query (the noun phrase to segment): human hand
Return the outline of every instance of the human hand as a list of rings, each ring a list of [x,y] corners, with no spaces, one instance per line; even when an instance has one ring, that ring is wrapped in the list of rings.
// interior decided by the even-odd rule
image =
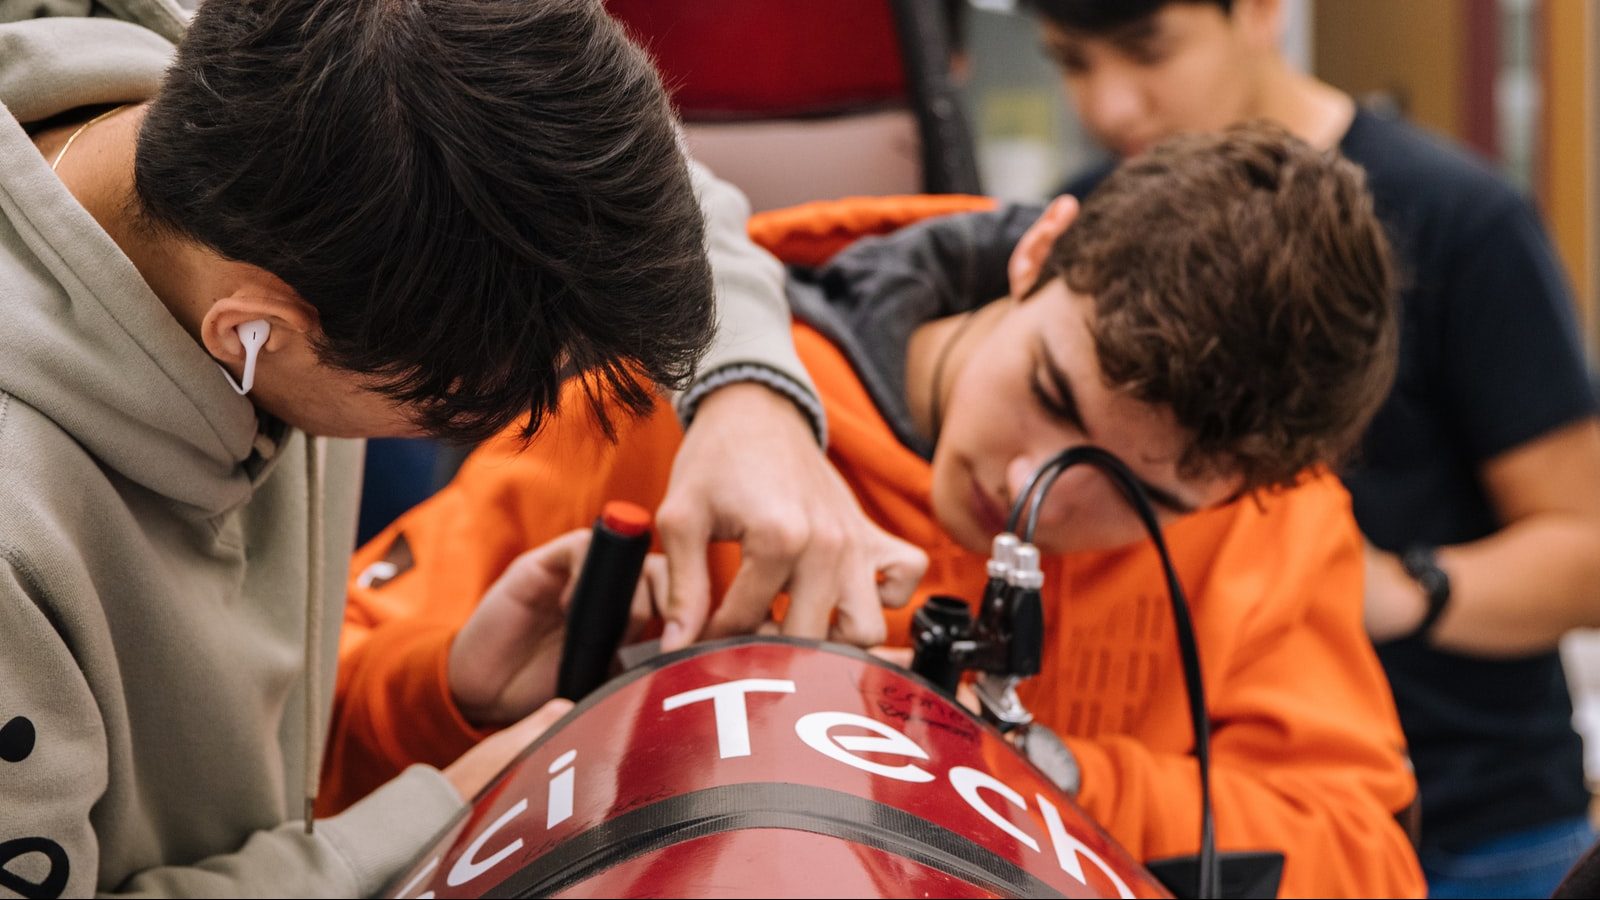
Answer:
[[[464,716],[475,725],[492,725],[520,720],[554,696],[565,631],[565,614],[578,572],[590,544],[590,530],[575,530],[516,558],[492,587],[452,643],[446,672],[453,699]],[[648,557],[630,609],[629,634],[636,634],[651,617],[653,608],[663,603],[666,595],[666,568],[663,556]]]
[[[574,704],[564,699],[554,699],[514,724],[488,737],[466,752],[442,771],[445,777],[465,800],[471,800],[519,754],[570,710]]]
[[[702,402],[675,461],[667,496],[657,512],[657,524],[668,559],[669,587],[662,651],[680,649],[698,638],[755,632],[769,617],[774,596],[787,590],[790,600],[781,633],[871,646],[886,639],[882,608],[903,606],[928,566],[924,552],[887,534],[867,519],[848,488],[818,448],[810,427],[791,401],[758,384],[739,383],[720,388]],[[743,561],[717,613],[707,621],[711,602],[705,550],[712,540],[738,540]]]
[[[1421,586],[1405,572],[1399,557],[1376,548],[1369,543],[1365,545],[1365,591],[1364,618],[1367,631],[1375,644],[1408,636],[1421,624],[1427,609],[1427,599]]]

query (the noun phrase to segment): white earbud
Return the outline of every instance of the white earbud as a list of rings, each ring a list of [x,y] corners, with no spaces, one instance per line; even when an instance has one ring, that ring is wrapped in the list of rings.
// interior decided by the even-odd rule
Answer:
[[[245,353],[245,359],[241,382],[236,382],[224,366],[223,372],[229,383],[240,395],[246,395],[252,389],[259,352],[270,336],[270,324],[265,318],[247,322],[237,326],[236,331]]]

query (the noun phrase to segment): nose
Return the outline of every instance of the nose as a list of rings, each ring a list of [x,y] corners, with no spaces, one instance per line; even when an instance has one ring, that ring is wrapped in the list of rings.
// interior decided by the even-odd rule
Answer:
[[[1117,65],[1103,64],[1081,79],[1074,91],[1080,115],[1087,127],[1105,142],[1118,149],[1124,144],[1140,135],[1142,124],[1148,113],[1145,97],[1133,73]]]
[[[1006,471],[1006,509],[1008,513],[1021,496],[1034,472],[1044,462],[1044,458],[1030,455],[1019,455],[1008,464]],[[1021,511],[1025,517],[1027,511],[1024,507]],[[1023,527],[1024,520],[1018,523],[1019,528]]]
[[[1071,470],[1063,472],[1048,485],[1049,491],[1041,497],[1039,492],[1048,488],[1043,481],[1036,485],[1029,503],[1021,508],[1017,528],[1020,535],[1026,527],[1031,498],[1038,499],[1040,504],[1037,539],[1041,540],[1070,516],[1070,511],[1082,502],[1081,492],[1086,479],[1093,479],[1097,475],[1086,466],[1079,466]],[[1036,470],[1055,454],[1048,453],[1039,456],[1023,455],[1015,458],[1006,469],[1007,511],[1016,503]]]

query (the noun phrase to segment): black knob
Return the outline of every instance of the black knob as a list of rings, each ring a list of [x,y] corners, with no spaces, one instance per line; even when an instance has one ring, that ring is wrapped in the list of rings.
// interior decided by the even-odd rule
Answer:
[[[935,595],[930,597],[914,615],[912,624],[913,652],[912,670],[950,695],[954,695],[964,669],[954,651],[954,642],[969,639],[972,622],[972,613],[966,601],[953,596]]]

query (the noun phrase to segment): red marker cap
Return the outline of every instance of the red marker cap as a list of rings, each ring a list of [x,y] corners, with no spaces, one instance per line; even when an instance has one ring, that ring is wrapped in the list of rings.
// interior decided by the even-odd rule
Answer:
[[[652,523],[652,516],[647,510],[635,504],[625,501],[610,501],[604,505],[601,515],[601,523],[608,529],[624,537],[637,537],[649,531]]]

